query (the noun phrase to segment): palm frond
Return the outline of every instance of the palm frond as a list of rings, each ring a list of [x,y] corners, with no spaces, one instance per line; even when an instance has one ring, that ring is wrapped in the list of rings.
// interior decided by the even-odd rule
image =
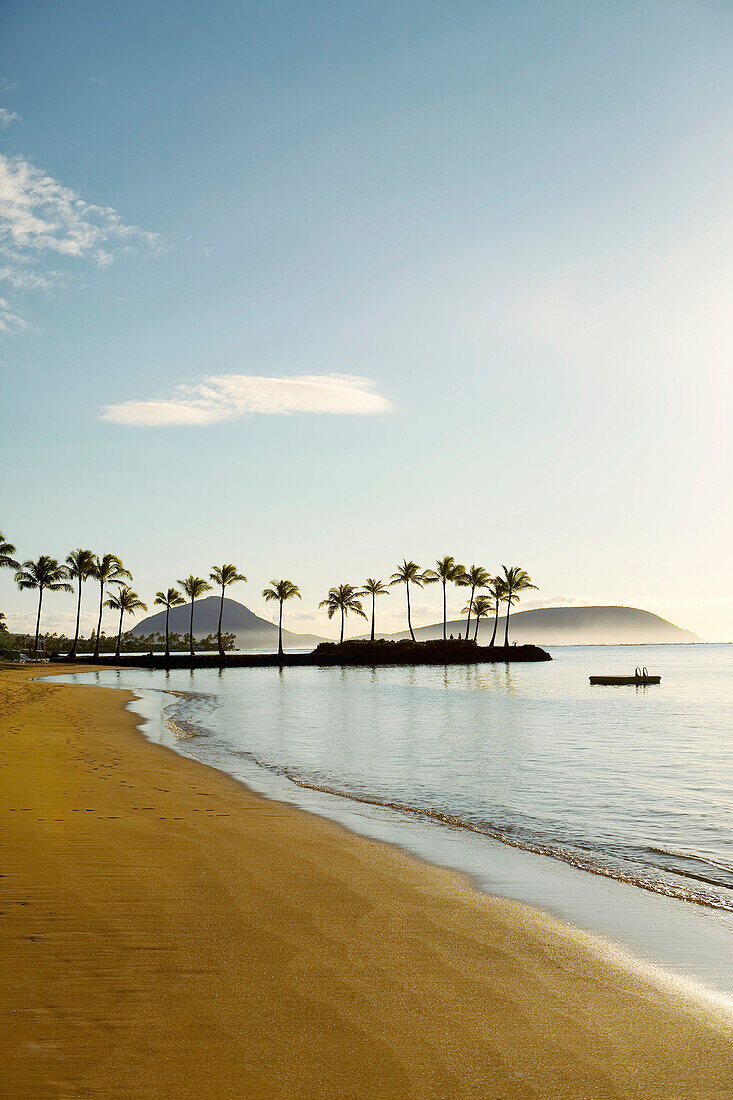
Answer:
[[[290,580],[283,579],[281,580],[271,580],[269,588],[265,588],[262,593],[263,597],[266,601],[277,600],[282,602],[293,597],[302,598],[297,586]]]
[[[68,583],[69,573],[65,566],[59,564],[57,560],[42,554],[36,561],[30,560],[24,562],[21,568],[16,571],[15,580],[20,590],[35,589],[58,591],[73,592],[73,586]]]
[[[177,581],[185,594],[190,600],[194,600],[201,596],[205,592],[211,590],[211,585],[203,578],[190,575],[188,577]]]
[[[13,544],[6,540],[4,534],[0,531],[0,568],[10,568],[16,570],[20,568],[18,561],[15,560],[14,556],[16,552],[16,548]]]
[[[226,587],[234,583],[248,581],[245,575],[239,573],[235,565],[231,564],[226,564],[219,567],[213,567],[209,577],[218,587]]]

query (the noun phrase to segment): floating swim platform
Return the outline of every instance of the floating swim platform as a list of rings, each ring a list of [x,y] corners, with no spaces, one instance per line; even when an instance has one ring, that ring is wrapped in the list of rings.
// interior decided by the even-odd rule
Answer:
[[[606,685],[610,686],[625,685],[640,685],[659,684],[662,676],[650,675],[645,667],[641,668],[637,667],[633,676],[589,676],[590,685]]]

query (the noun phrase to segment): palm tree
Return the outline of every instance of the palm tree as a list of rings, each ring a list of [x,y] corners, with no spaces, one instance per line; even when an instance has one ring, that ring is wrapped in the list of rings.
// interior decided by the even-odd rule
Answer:
[[[377,596],[390,594],[388,587],[383,581],[368,577],[363,587],[363,595],[371,595],[372,601],[371,628],[371,640],[373,643],[375,636],[375,600]]]
[[[328,598],[319,603],[319,608],[327,607],[328,611],[328,616],[331,620],[336,612],[340,610],[341,618],[340,643],[343,643],[344,637],[345,617],[351,612],[356,614],[366,619],[367,617],[363,610],[360,598],[364,594],[349,583],[330,588]]]
[[[128,580],[132,580],[132,575],[123,565],[118,556],[109,553],[100,557],[96,555],[90,575],[100,582],[100,597],[98,621],[95,640],[94,659],[99,657],[101,626],[104,602],[105,585],[111,583],[121,586]]]
[[[294,597],[302,598],[297,586],[290,581],[282,579],[278,581],[271,580],[270,587],[263,590],[263,598],[267,601],[277,600],[279,604],[278,639],[278,655],[283,656],[282,635],[282,625],[283,605],[284,601]]]
[[[16,571],[15,580],[21,590],[31,589],[38,590],[39,594],[38,609],[34,645],[34,653],[38,648],[38,642],[43,594],[45,590],[56,591],[73,592],[73,587],[67,581],[68,574],[66,568],[55,559],[42,554],[36,561],[28,560]]]
[[[464,614],[471,609],[475,618],[474,642],[476,642],[478,637],[478,631],[481,618],[487,617],[491,612],[493,608],[492,601],[488,596],[482,595],[474,596],[474,598],[470,605],[463,608]]]
[[[467,603],[468,612],[466,626],[466,640],[469,636],[470,621],[473,599],[477,588],[483,588],[487,587],[491,579],[490,575],[484,567],[473,565],[455,581],[459,586],[466,587],[470,587],[471,591],[470,597]]]
[[[189,642],[189,649],[190,657],[194,658],[194,611],[195,599],[202,595],[205,591],[210,591],[211,587],[205,579],[189,575],[187,578],[178,580],[185,594],[191,600]]]
[[[222,643],[222,625],[223,609],[225,589],[229,584],[240,582],[246,582],[248,578],[238,572],[236,567],[232,564],[226,564],[219,567],[213,567],[209,577],[216,585],[221,586],[221,596],[217,635],[219,655],[223,660],[224,656],[224,649]]]
[[[403,559],[403,562],[392,575],[390,581],[391,586],[400,583],[405,584],[406,590],[407,616],[408,626],[412,641],[416,641],[411,622],[410,583],[420,588],[437,580],[437,576],[431,570],[421,571],[420,567],[414,562]]]
[[[447,606],[446,587],[448,582],[458,583],[465,572],[464,566],[457,563],[452,556],[445,556],[444,558],[437,561],[436,566],[435,574],[438,580],[442,583],[443,595],[443,639],[446,640],[447,634]]]
[[[116,595],[109,596],[104,605],[112,610],[119,610],[120,614],[115,657],[120,658],[123,618],[124,614],[130,614],[138,610],[147,610],[147,605],[139,599],[138,594],[128,586],[121,586]]]
[[[182,606],[185,602],[183,598],[176,588],[170,587],[166,592],[158,591],[154,601],[154,606],[162,606],[166,608],[165,631],[165,656],[167,660],[170,656],[169,631],[169,614],[172,607]]]
[[[78,642],[80,625],[80,614],[82,598],[82,585],[91,574],[95,563],[95,556],[91,550],[80,549],[70,552],[67,556],[65,564],[69,578],[77,581],[78,585],[77,612],[74,640],[68,656],[75,659]]]
[[[519,602],[521,592],[528,590],[537,590],[537,586],[533,584],[529,575],[521,568],[517,566],[508,567],[502,566],[504,573],[502,580],[504,585],[503,599],[507,606],[505,634],[505,648],[509,645],[508,637],[510,612],[512,604]]]
[[[498,625],[500,603],[503,601],[505,594],[505,587],[503,579],[498,576],[494,576],[487,587],[489,598],[494,601],[494,625],[490,645],[492,648],[495,644],[496,636]]]
[[[0,568],[8,568],[18,570],[20,566],[13,556],[16,552],[16,547],[5,539],[4,535],[0,531]]]

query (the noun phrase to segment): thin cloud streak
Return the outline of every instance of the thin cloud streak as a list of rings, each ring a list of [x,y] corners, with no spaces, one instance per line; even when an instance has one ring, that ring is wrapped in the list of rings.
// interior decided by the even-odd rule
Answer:
[[[100,419],[128,426],[160,427],[173,426],[204,426],[255,414],[284,415],[303,413],[354,415],[371,415],[392,411],[391,402],[375,391],[375,384],[372,380],[354,376],[333,374],[287,377],[262,377],[237,374],[208,377],[198,384],[178,386],[169,398],[139,401],[133,400],[104,407]]]

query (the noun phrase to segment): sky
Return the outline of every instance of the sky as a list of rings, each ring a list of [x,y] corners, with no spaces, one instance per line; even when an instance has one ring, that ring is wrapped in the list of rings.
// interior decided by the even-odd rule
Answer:
[[[445,554],[489,568],[519,563],[540,587],[522,606],[617,603],[650,609],[709,640],[733,640],[731,413],[733,409],[733,6],[719,2],[522,2],[221,2],[94,3],[5,0],[0,8],[0,318],[1,422],[0,527],[23,559],[84,547],[121,556],[145,602],[181,577],[232,561],[249,579],[230,594],[271,619],[261,591],[272,577],[293,579],[304,598],[287,606],[286,627],[332,636],[337,627],[317,607],[331,585],[390,575],[404,556],[426,567]],[[16,590],[11,571],[1,572],[0,603],[13,630],[35,622],[35,594]],[[74,598],[48,595],[43,616],[48,630],[73,630]],[[435,585],[415,596],[415,624],[439,620],[441,595]],[[382,629],[404,628],[403,593],[397,590],[378,605]],[[88,591],[83,628],[94,623],[94,600]],[[466,592],[456,591],[449,610],[462,608]]]

